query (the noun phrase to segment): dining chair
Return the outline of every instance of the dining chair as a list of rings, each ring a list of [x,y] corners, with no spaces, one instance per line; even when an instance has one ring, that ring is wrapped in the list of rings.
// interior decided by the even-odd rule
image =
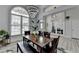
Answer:
[[[24,35],[30,35],[30,31],[26,31],[25,30]]]
[[[23,42],[24,46],[29,43],[29,42],[28,38],[23,37]],[[29,36],[30,35],[30,31],[25,31],[24,34],[25,36]]]
[[[50,48],[49,44],[47,45],[46,46],[44,49],[45,52],[48,53],[57,53],[57,48],[60,36],[56,37],[58,38],[53,38],[55,39],[51,42],[52,46]]]
[[[43,36],[43,32],[41,31],[39,31],[38,35],[41,36]]]
[[[50,33],[48,32],[44,32],[44,37],[49,38],[50,38]]]
[[[59,35],[58,38],[54,38],[54,40],[52,42],[52,46],[50,52],[57,53],[57,48],[60,37]]]

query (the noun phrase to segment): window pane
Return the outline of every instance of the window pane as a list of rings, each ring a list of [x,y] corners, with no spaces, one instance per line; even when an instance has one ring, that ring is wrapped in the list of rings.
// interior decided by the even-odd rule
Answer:
[[[20,31],[21,30],[20,26],[11,26],[11,35],[16,35],[21,34]]]
[[[23,17],[22,18],[22,25],[29,25],[29,18]]]
[[[22,34],[24,34],[24,31],[29,31],[29,27],[27,26],[23,26],[22,30]]]
[[[12,15],[11,18],[12,16],[11,25],[20,25],[21,23],[21,17],[20,16]]]
[[[24,34],[24,31],[29,31],[29,18],[23,17],[22,18],[22,34]]]

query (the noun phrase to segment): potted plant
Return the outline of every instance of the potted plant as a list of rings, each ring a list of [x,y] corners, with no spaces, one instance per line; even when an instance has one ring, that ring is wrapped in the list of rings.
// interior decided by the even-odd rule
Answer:
[[[9,33],[4,30],[0,30],[0,37],[4,36],[4,35]]]

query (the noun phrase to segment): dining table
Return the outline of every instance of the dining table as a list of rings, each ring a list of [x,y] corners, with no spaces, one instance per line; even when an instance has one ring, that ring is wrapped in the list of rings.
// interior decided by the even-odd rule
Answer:
[[[44,47],[45,47],[51,43],[54,39],[53,37],[50,38],[42,36],[36,35],[23,35],[23,39],[27,41],[32,43],[33,45],[32,46],[36,51],[40,53],[44,52]],[[37,46],[37,49],[34,48],[34,45]],[[30,44],[29,43],[29,45],[30,45]]]

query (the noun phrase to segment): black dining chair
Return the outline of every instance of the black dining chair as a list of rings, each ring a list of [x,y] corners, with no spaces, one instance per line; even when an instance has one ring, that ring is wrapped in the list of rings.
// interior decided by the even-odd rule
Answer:
[[[50,38],[50,33],[48,32],[44,32],[44,37],[49,38]]]
[[[52,40],[52,44],[51,51],[49,52],[57,53],[57,48],[60,37],[59,35],[58,38],[54,38],[53,42]]]
[[[30,31],[26,31],[25,30],[24,35],[30,35]]]
[[[39,31],[38,35],[41,36],[43,36],[43,32],[41,31]]]
[[[24,46],[29,43],[29,42],[28,38],[23,37],[23,44]],[[25,31],[24,34],[25,36],[30,35],[30,31]]]
[[[30,31],[25,31],[24,34],[25,36],[30,35]],[[24,36],[23,39],[24,42],[25,40]],[[30,41],[26,40],[28,42]],[[27,39],[29,38],[25,38]]]
[[[45,53],[57,53],[57,48],[60,36],[57,37],[59,38],[53,38],[55,39],[51,42],[52,44],[51,48],[49,45],[49,43],[44,49]]]

